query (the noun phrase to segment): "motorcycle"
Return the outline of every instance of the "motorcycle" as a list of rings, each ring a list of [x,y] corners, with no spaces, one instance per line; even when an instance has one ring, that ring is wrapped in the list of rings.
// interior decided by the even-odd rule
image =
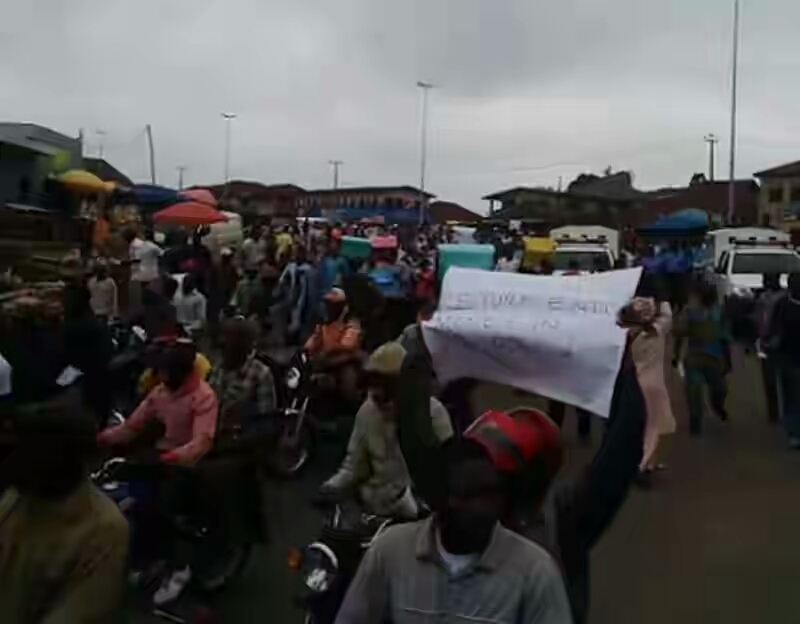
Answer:
[[[143,328],[115,321],[108,325],[112,335],[114,353],[110,365],[113,402],[109,424],[114,425],[123,423],[125,414],[131,413],[138,403],[138,381],[145,368],[145,348],[147,336]]]
[[[313,362],[302,349],[295,352],[287,364],[264,353],[258,353],[257,357],[271,369],[276,386],[281,425],[281,431],[279,436],[275,470],[281,477],[292,477],[298,474],[310,461],[321,436],[338,434],[339,429],[334,419],[341,414],[355,414],[361,403],[355,404],[341,397],[332,385],[332,377],[329,373],[315,371]]]
[[[301,594],[295,597],[295,605],[305,611],[305,624],[333,624],[352,580],[365,553],[377,538],[400,520],[367,514],[338,504],[324,505],[328,507],[320,538],[300,550],[290,550],[288,564],[302,579],[304,588]]]
[[[272,462],[274,471],[283,478],[289,478],[298,475],[311,459],[315,443],[314,434],[309,416],[309,405],[311,397],[308,386],[310,379],[310,362],[306,352],[299,350],[286,362],[263,353],[257,353],[258,359],[270,368],[275,382],[280,430],[278,434],[276,448]]]
[[[252,558],[255,543],[264,540],[261,524],[260,488],[253,470],[247,470],[235,479],[226,479],[225,487],[213,487],[214,493],[221,491],[222,500],[217,504],[197,500],[170,519],[176,539],[191,549],[193,584],[203,592],[214,592],[220,590],[242,575]],[[157,485],[153,482],[123,475],[148,464],[130,464],[126,458],[115,457],[106,461],[91,477],[97,487],[114,501],[129,521],[133,529],[132,534],[136,539],[136,526],[148,517],[157,503]],[[245,495],[234,494],[239,500],[231,502],[230,488],[234,487],[249,487]],[[144,567],[152,566],[157,557],[143,557],[138,553],[133,552],[134,557],[139,556]],[[148,535],[144,529],[139,535]]]

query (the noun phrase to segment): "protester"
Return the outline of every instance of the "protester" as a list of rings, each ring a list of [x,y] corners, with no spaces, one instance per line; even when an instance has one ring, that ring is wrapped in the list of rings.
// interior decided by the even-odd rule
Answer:
[[[244,271],[244,274],[237,287],[234,295],[232,299],[232,303],[239,313],[249,318],[255,318],[258,307],[258,297],[261,286],[257,267],[247,265]]]
[[[93,276],[88,279],[88,287],[91,295],[90,304],[95,315],[102,320],[107,321],[119,316],[117,284],[109,274],[108,267],[105,262],[98,262]]]
[[[250,227],[247,231],[240,250],[241,260],[241,265],[244,271],[257,269],[259,251],[257,241],[258,237],[255,232],[255,228]]]
[[[104,424],[111,412],[110,362],[113,355],[113,341],[107,325],[95,316],[90,305],[90,293],[82,283],[68,285],[64,291],[64,317],[63,330],[64,352],[64,365],[70,365],[82,373],[82,381],[83,395],[87,406],[95,415],[99,423]]]
[[[368,396],[356,416],[345,459],[337,473],[322,485],[321,491],[325,493],[355,490],[367,513],[411,519],[417,518],[418,510],[412,491],[412,485],[397,437],[398,422],[396,416],[400,372],[406,353],[400,344],[392,342],[380,347],[371,355],[364,368],[368,378]],[[439,442],[443,443],[453,435],[450,417],[438,399],[430,398],[431,426]]]
[[[126,232],[126,239],[129,245],[129,259],[133,265],[130,282],[129,306],[135,308],[142,304],[143,294],[148,285],[159,277],[159,260],[162,254],[162,250],[153,240],[153,230],[147,229],[144,240],[137,237],[133,230]]]
[[[704,408],[703,389],[708,386],[711,408],[722,421],[728,421],[728,413],[725,407],[727,392],[726,376],[731,371],[730,340],[722,319],[722,313],[716,301],[716,291],[704,282],[697,281],[690,287],[687,307],[676,316],[673,327],[674,339],[674,349],[673,364],[680,362],[681,351],[685,341],[687,348],[683,361],[684,366],[691,435],[701,434]]]
[[[251,321],[244,319],[228,319],[222,323],[222,363],[210,372],[208,383],[217,397],[219,412],[218,435],[233,432],[247,420],[272,414],[276,408],[276,398],[274,381],[270,368],[255,358],[255,345],[257,334],[257,328]]]
[[[766,397],[767,415],[769,422],[774,423],[780,421],[780,400],[779,395],[777,358],[773,347],[770,343],[770,333],[773,327],[774,311],[779,301],[788,295],[781,287],[781,274],[764,274],[763,279],[763,291],[757,301],[755,316],[755,323],[757,331],[757,351],[761,366],[762,378]]]
[[[0,604],[3,608],[3,621],[15,624],[34,622],[48,623],[91,624],[114,621],[122,602],[128,550],[128,525],[114,502],[94,487],[88,478],[87,460],[94,446],[95,424],[81,409],[78,392],[70,391],[39,403],[4,410],[0,416],[3,444],[13,435],[12,453],[4,464],[12,486],[0,499]]]
[[[652,283],[652,278],[643,278],[638,290],[638,295],[621,313],[618,321],[621,326],[628,330],[631,354],[636,369],[638,381],[643,393],[647,412],[647,422],[645,430],[642,460],[639,467],[641,482],[647,486],[651,473],[657,468],[664,468],[655,461],[661,436],[675,433],[676,423],[672,411],[664,373],[664,365],[666,354],[666,343],[672,320],[671,310],[669,304],[661,300],[658,292]]]
[[[564,568],[576,622],[580,624],[586,621],[589,602],[589,553],[600,538],[625,499],[629,486],[636,477],[641,460],[646,414],[645,404],[630,354],[626,354],[614,388],[605,437],[590,467],[576,480],[558,481],[548,492],[542,505],[529,504],[520,506],[514,525],[525,527],[525,533],[558,554]],[[402,368],[399,416],[399,433],[401,447],[411,477],[425,500],[435,500],[440,495],[438,475],[444,471],[443,459],[430,425],[429,396],[434,377],[431,355],[425,344],[423,333],[418,331]],[[535,491],[534,483],[527,481],[531,485],[526,490]],[[460,418],[451,411],[454,420]]]
[[[181,286],[176,293],[173,299],[173,304],[176,310],[176,318],[186,334],[196,340],[201,336],[207,321],[207,298],[197,290],[197,281],[194,274],[185,274]]]
[[[319,263],[319,275],[318,284],[320,296],[323,296],[336,286],[341,286],[344,278],[349,272],[347,260],[340,254],[341,244],[341,240],[332,236],[327,243],[326,253]]]
[[[783,419],[789,445],[793,449],[800,450],[800,273],[794,273],[789,276],[787,296],[778,301],[773,313],[769,335],[770,350],[775,356],[778,369],[779,393]]]
[[[324,298],[326,309],[326,322],[316,326],[313,333],[304,345],[304,350],[308,353],[317,369],[331,372],[336,376],[338,389],[347,398],[355,400],[358,396],[358,373],[357,369],[361,353],[361,327],[359,322],[350,315],[344,291],[335,287]]]
[[[502,486],[502,477],[481,445],[465,442],[453,445],[447,465],[443,495],[436,500],[436,515],[424,521],[392,527],[374,543],[363,559],[336,619],[336,624],[375,624],[386,621],[402,624],[420,620],[494,622],[507,621],[522,624],[569,624],[572,620],[561,571],[551,555],[541,546],[514,533],[499,524],[508,501]]]
[[[308,275],[310,267],[305,257],[305,251],[302,246],[292,248],[289,260],[281,274],[276,288],[279,294],[280,324],[290,343],[296,343],[304,325],[308,295]]]
[[[98,443],[105,446],[128,444],[134,440],[151,421],[159,420],[165,427],[164,436],[155,444],[161,452],[160,461],[165,464],[192,467],[211,449],[217,427],[218,409],[216,396],[211,387],[194,373],[196,350],[191,341],[179,341],[173,348],[166,351],[159,369],[164,382],[151,391],[129,418],[122,424],[102,432],[97,436]],[[152,598],[156,605],[166,604],[179,596],[191,579],[191,568],[174,548],[176,539],[171,529],[174,516],[181,501],[185,500],[187,490],[192,489],[190,476],[182,472],[177,472],[170,476],[160,478],[159,510],[164,517],[160,524],[159,535],[171,573],[166,575],[160,588]]]

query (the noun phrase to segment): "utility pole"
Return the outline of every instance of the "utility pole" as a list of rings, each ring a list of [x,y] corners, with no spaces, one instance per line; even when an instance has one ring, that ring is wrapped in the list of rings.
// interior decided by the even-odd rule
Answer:
[[[224,178],[225,184],[225,195],[227,195],[228,185],[230,178],[230,161],[231,139],[231,122],[238,117],[236,114],[223,112],[221,115],[226,124],[226,137],[225,160]]]
[[[151,178],[151,182],[154,186],[156,183],[156,173],[154,157],[154,149],[151,124],[147,124],[145,128],[146,136],[148,144],[149,154],[149,159]]]
[[[728,206],[727,220],[729,225],[733,222],[735,213],[735,172],[736,150],[738,79],[739,38],[740,24],[740,0],[734,0],[733,40],[732,45],[732,65],[730,127],[730,152],[729,173]]]
[[[183,190],[184,184],[184,173],[188,167],[181,165],[177,166],[178,178],[178,190]]]
[[[99,145],[98,154],[99,152],[99,160],[103,160],[104,152],[104,138],[106,134],[105,130],[98,129],[94,131],[98,137]]]
[[[422,81],[418,81],[416,86],[422,90],[421,140],[420,169],[420,198],[419,221],[420,226],[424,223],[427,202],[425,189],[426,175],[427,145],[428,105],[428,100],[429,92],[435,85]]]
[[[708,144],[709,152],[708,180],[712,182],[715,180],[715,165],[716,147],[718,143],[718,137],[712,133],[705,136],[704,140]]]
[[[333,189],[335,190],[339,188],[339,175],[340,167],[345,163],[340,160],[330,160],[328,164],[332,166],[333,174]]]

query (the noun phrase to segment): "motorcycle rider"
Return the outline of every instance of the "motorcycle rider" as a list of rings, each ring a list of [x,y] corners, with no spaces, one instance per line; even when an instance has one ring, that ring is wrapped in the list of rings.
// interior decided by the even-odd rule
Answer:
[[[411,491],[412,484],[398,440],[397,400],[401,391],[399,386],[400,372],[406,353],[399,343],[389,342],[378,348],[370,357],[365,365],[365,371],[368,377],[368,396],[356,415],[345,458],[337,473],[321,486],[320,493],[325,496],[354,488],[366,512],[378,515],[413,519],[418,516],[417,505]],[[430,398],[431,427],[440,444],[452,437],[453,432],[448,413],[438,400]]]
[[[304,349],[311,359],[316,370],[331,373],[336,379],[337,390],[346,398],[354,401],[358,399],[358,371],[361,355],[361,329],[359,321],[350,315],[346,296],[341,288],[333,288],[324,296],[326,315],[326,322],[318,325],[305,344]]]
[[[501,471],[483,446],[469,439],[448,444],[443,493],[435,503],[435,515],[424,520],[392,527],[377,539],[365,555],[335,620],[336,624],[374,624],[380,622],[399,624],[425,621],[458,622],[513,622],[521,624],[571,624],[570,607],[561,572],[553,556],[539,545],[502,526],[499,522],[510,501]]]
[[[128,524],[113,501],[95,488],[88,477],[86,462],[94,447],[95,421],[82,408],[79,394],[75,389],[62,392],[42,402],[5,406],[0,417],[0,446],[9,445],[11,453],[3,464],[3,477],[9,477],[11,486],[0,499],[0,600],[4,614],[3,621],[12,624],[24,624],[29,622],[90,624],[112,621],[122,601],[128,550]]]
[[[254,323],[241,317],[224,320],[222,327],[222,364],[212,370],[208,381],[217,398],[219,410],[218,436],[235,429],[243,424],[248,418],[265,416],[272,413],[276,408],[276,397],[274,381],[270,368],[255,358],[255,346],[258,330]]]
[[[209,385],[194,372],[196,350],[191,340],[179,339],[173,347],[166,350],[162,361],[158,368],[163,382],[148,395],[124,423],[98,434],[98,443],[103,446],[124,445],[133,441],[151,421],[158,420],[165,426],[164,436],[156,443],[162,464],[192,467],[211,449],[217,426],[218,412],[216,395]],[[178,597],[191,578],[191,570],[188,564],[176,560],[175,553],[169,551],[175,544],[174,536],[170,534],[171,521],[187,495],[195,491],[190,474],[183,471],[168,472],[159,478],[159,510],[162,516],[159,528],[160,547],[167,550],[166,556],[173,572],[165,576],[164,581],[153,597],[155,604],[164,604]]]

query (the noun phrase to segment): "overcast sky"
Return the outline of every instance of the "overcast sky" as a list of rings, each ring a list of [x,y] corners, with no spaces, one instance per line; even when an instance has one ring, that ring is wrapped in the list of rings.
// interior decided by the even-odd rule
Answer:
[[[419,185],[421,98],[416,82],[423,79],[439,86],[431,92],[427,188],[439,196],[485,212],[484,194],[516,185],[557,185],[583,171],[599,172],[607,166],[634,171],[639,188],[684,183],[707,164],[705,133],[720,135],[718,176],[727,176],[732,0],[562,0],[556,4],[526,0],[31,0],[5,3],[0,28],[0,120],[35,122],[75,136],[84,127],[87,156],[98,153],[97,128],[105,131],[105,157],[138,182],[149,178],[143,125],[153,125],[158,183],[177,185],[177,165],[186,165],[186,184],[216,184],[224,178],[225,127],[220,112],[233,111],[231,177],[271,183],[292,182],[311,189],[331,185],[330,159],[342,160],[341,185]],[[747,177],[760,168],[800,158],[800,82],[799,2],[791,0],[744,0],[740,84],[740,130],[737,175]]]

